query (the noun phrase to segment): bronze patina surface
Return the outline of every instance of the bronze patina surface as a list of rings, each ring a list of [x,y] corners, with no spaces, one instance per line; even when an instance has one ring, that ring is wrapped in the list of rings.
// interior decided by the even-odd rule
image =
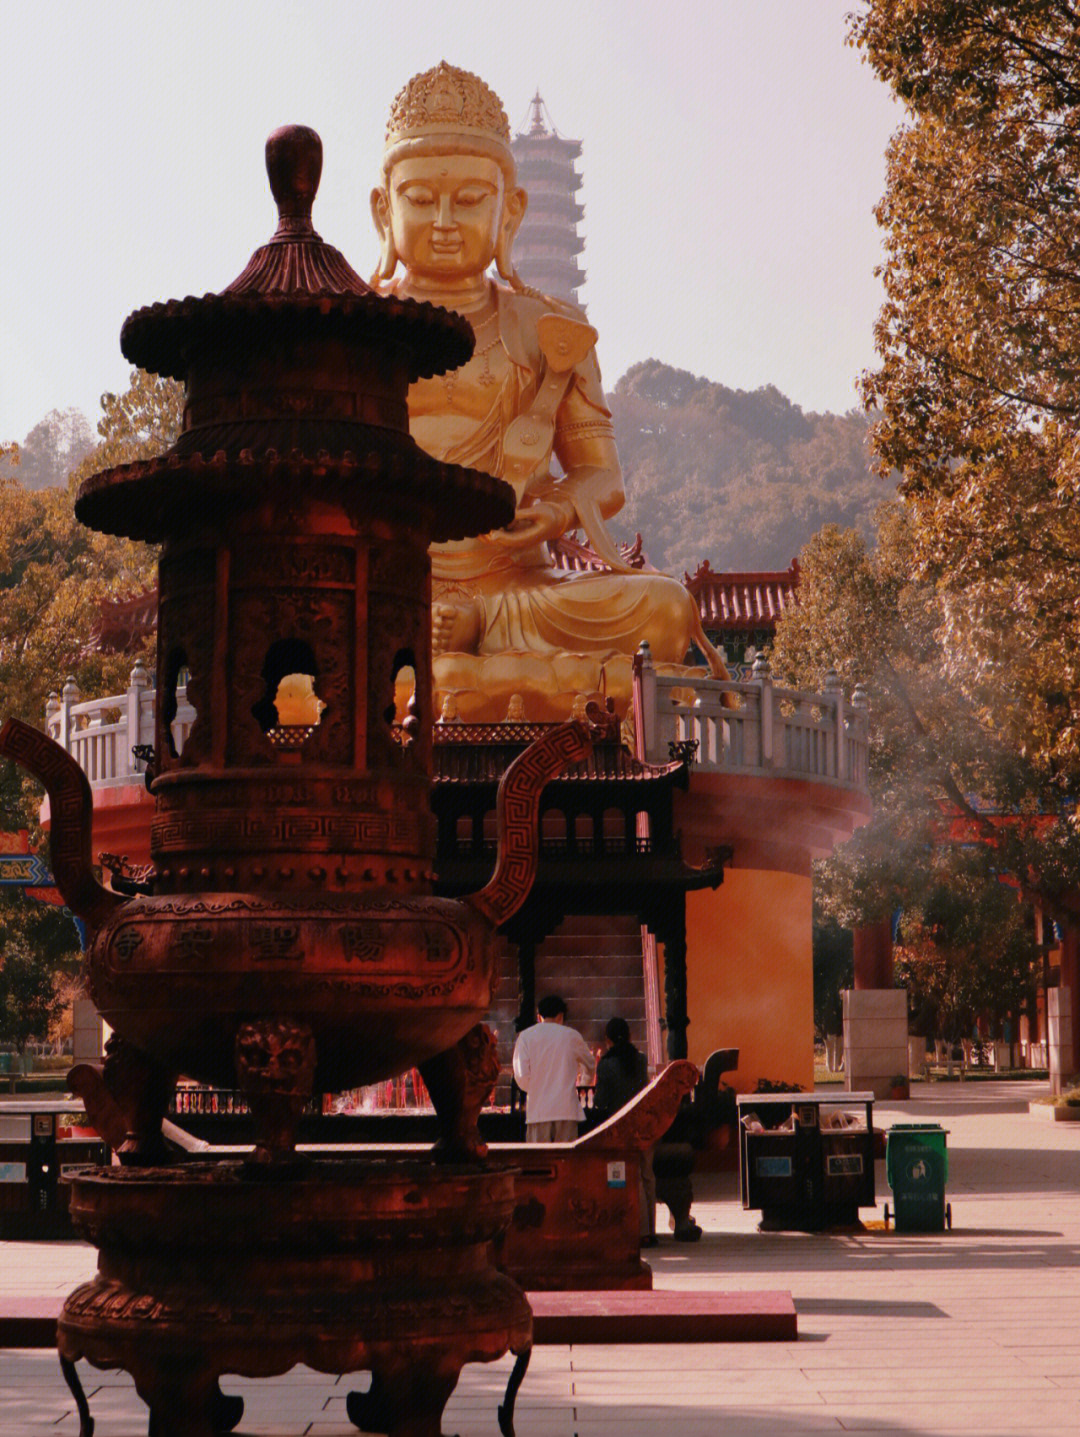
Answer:
[[[490,1264],[490,1245],[506,1231],[514,1206],[514,1176],[510,1173],[413,1161],[320,1161],[287,1182],[253,1183],[240,1162],[190,1163],[178,1169],[84,1169],[72,1178],[72,1212],[81,1228],[100,1248],[99,1274],[69,1295],[58,1326],[61,1358],[126,1369],[149,1408],[156,1437],[206,1437],[222,1428],[220,1376],[270,1377],[301,1362],[321,1372],[370,1371],[381,1410],[367,1430],[432,1436],[464,1362],[495,1360],[509,1350],[526,1354],[531,1341],[531,1312],[519,1287]]]
[[[513,1175],[459,1167],[483,1158],[475,1118],[492,1082],[490,1040],[477,1026],[491,1003],[496,928],[525,901],[536,869],[538,796],[546,780],[589,754],[588,723],[556,726],[511,764],[501,785],[498,856],[490,883],[466,899],[433,896],[431,544],[472,536],[513,520],[514,491],[500,479],[429,458],[408,434],[407,386],[467,360],[474,340],[467,321],[424,302],[376,295],[311,225],[322,147],[315,132],[293,125],[270,136],[266,161],[280,216],[277,231],[224,293],[154,305],[129,317],[120,342],[130,362],[185,381],[184,431],[168,455],[94,475],[79,492],[76,514],[92,528],[161,542],[157,727],[152,764],[152,870],[119,894],[98,882],[90,860],[91,795],[85,775],[58,744],[13,719],[0,730],[0,750],[37,774],[51,796],[53,870],[66,902],[89,926],[86,986],[113,1032],[102,1073],[80,1074],[87,1110],[123,1136],[120,1168],[73,1178],[72,1214],[100,1249],[99,1277],[70,1296],[59,1327],[64,1373],[76,1391],[75,1359],[129,1370],[150,1406],[155,1437],[209,1436],[240,1417],[217,1383],[224,1371],[268,1376],[303,1361],[323,1370],[371,1369],[373,1390],[353,1403],[356,1422],[401,1437],[438,1437],[440,1414],[464,1362],[529,1351],[530,1313],[520,1290],[492,1267],[492,1248],[513,1212]],[[432,1164],[332,1163],[296,1157],[296,1123],[312,1094],[389,1077],[418,1064],[430,1084],[443,1132]],[[179,1074],[244,1090],[254,1120],[256,1147],[248,1161],[168,1168],[161,1127],[170,1088]],[[174,728],[181,681],[198,715],[181,742]],[[395,723],[395,685],[407,673],[414,693],[404,723]],[[500,1420],[511,1430],[512,1392]]]
[[[232,1085],[239,1025],[292,1023],[311,1032],[316,1092],[383,1079],[444,1054],[484,1016],[491,999],[494,927],[521,901],[529,884],[519,856],[505,858],[481,899],[433,897],[432,731],[430,543],[511,520],[513,491],[499,479],[432,460],[409,438],[406,398],[410,381],[466,359],[473,337],[466,321],[427,303],[377,296],[314,231],[309,213],[322,156],[315,132],[292,126],[268,141],[268,167],[280,210],[278,230],[224,293],[152,306],[132,314],[121,332],[126,358],[187,383],[184,429],[174,449],[159,460],[112,469],[85,481],[76,503],[79,517],[98,529],[161,541],[157,729],[153,765],[152,873],[144,892],[126,900],[96,885],[78,827],[91,813],[79,776],[38,732],[10,723],[1,746],[56,789],[53,830],[58,882],[93,933],[86,971],[89,994],[115,1033],[167,1074]],[[529,824],[522,796],[588,747],[584,725],[567,725],[524,763],[509,824]],[[180,749],[172,728],[181,677],[197,715]],[[395,680],[405,671],[415,690],[404,725],[394,723]],[[156,1122],[129,1145],[155,1144]]]

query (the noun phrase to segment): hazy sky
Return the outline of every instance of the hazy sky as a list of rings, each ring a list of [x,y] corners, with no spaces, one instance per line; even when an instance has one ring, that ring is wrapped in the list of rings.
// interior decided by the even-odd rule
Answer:
[[[153,301],[222,288],[273,230],[274,211],[262,164],[265,135],[284,122],[312,124],[324,138],[324,168],[315,225],[367,277],[377,257],[367,198],[377,175],[389,103],[410,75],[444,59],[481,75],[499,94],[516,131],[538,86],[560,133],[582,139],[586,304],[600,335],[599,358],[609,386],[632,364],[650,356],[741,389],[772,383],[805,408],[843,410],[855,403],[854,377],[873,360],[871,329],[881,296],[873,272],[881,247],[871,211],[883,188],[883,150],[901,114],[845,39],[845,16],[859,0],[547,0],[543,3],[356,0],[144,0],[90,4],[40,0],[5,10],[0,149],[8,213],[0,244],[0,442],[19,438],[52,407],[80,406],[96,424],[99,394],[127,384],[118,331],[127,312]]]

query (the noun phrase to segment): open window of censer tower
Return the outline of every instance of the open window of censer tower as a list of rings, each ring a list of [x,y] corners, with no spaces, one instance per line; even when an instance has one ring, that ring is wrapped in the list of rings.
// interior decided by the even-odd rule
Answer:
[[[282,639],[270,644],[262,671],[267,690],[252,713],[275,747],[300,748],[318,725],[327,706],[316,691],[318,676],[317,664],[311,646],[302,640]]]

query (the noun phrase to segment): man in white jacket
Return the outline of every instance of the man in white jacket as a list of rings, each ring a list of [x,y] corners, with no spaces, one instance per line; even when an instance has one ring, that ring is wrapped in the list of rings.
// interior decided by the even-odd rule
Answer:
[[[578,1081],[589,1081],[595,1076],[596,1060],[580,1033],[564,1024],[568,1006],[560,996],[548,995],[538,1003],[538,1024],[522,1032],[516,1042],[513,1055],[513,1072],[516,1083],[526,1094],[526,1142],[568,1142],[577,1139],[579,1125],[584,1115],[577,1092]]]

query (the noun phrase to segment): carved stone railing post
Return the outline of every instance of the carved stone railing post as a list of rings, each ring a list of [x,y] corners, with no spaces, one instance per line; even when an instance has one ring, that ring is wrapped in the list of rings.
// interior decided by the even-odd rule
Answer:
[[[830,700],[833,712],[835,752],[835,776],[838,781],[845,782],[849,779],[848,766],[845,703],[841,679],[835,670],[830,668],[826,674],[824,682],[824,694]]]
[[[654,762],[657,742],[657,696],[656,673],[651,656],[651,649],[648,641],[642,641],[634,660],[634,671],[638,681],[635,687],[635,725],[638,757]]]
[[[119,744],[118,765],[122,773],[129,774],[140,773],[141,767],[132,754],[132,747],[143,742],[143,695],[150,682],[146,667],[140,657],[135,663],[130,673],[129,686],[126,696],[126,721],[127,729],[126,740]]]
[[[869,755],[868,751],[869,733],[869,694],[861,682],[856,685],[852,695],[851,705],[855,720],[856,752],[858,756],[858,771],[850,774],[850,780],[865,786],[869,780]]]
[[[752,679],[760,688],[760,724],[761,739],[760,760],[763,768],[770,768],[775,766],[773,686],[769,662],[764,654],[759,653],[755,659],[752,668]]]
[[[80,701],[80,690],[74,677],[69,676],[62,689],[59,716],[59,734],[58,741],[62,747],[70,753],[72,746],[72,736],[74,732],[74,724],[73,707]]]

